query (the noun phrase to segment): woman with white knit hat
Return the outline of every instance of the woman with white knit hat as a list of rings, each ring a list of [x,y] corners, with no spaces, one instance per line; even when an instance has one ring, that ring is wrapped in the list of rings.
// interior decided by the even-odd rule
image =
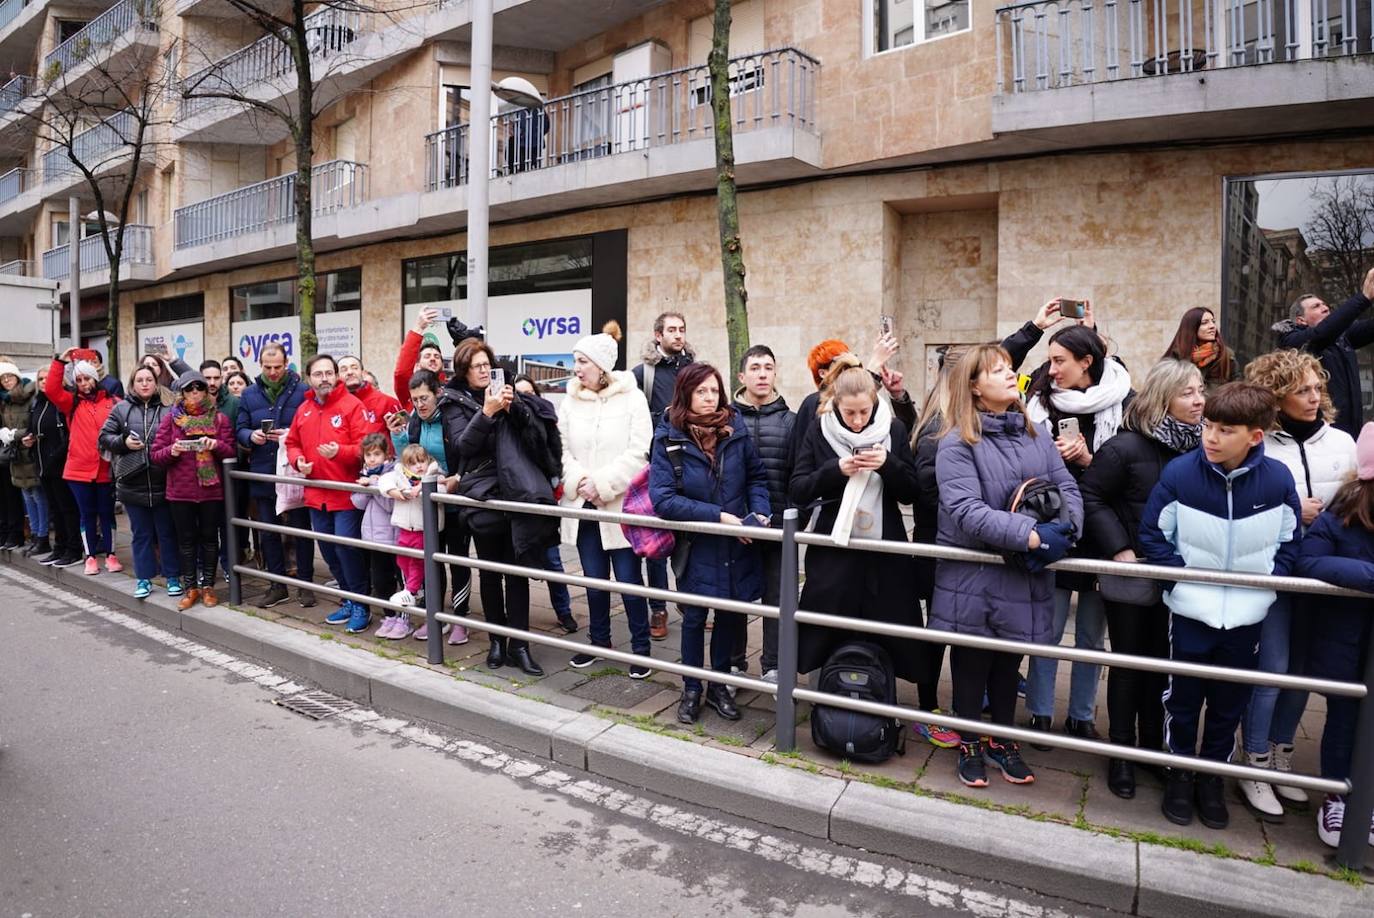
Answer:
[[[612,320],[603,333],[584,337],[574,346],[574,376],[559,407],[559,428],[563,443],[563,504],[619,512],[631,479],[646,465],[653,434],[648,404],[631,373],[615,370],[621,327]],[[584,575],[607,580],[613,571],[617,581],[641,586],[641,565],[618,524],[583,520],[576,524],[575,539]],[[611,648],[610,597],[606,591],[587,589],[591,651],[573,656],[571,666],[584,669],[596,661],[595,647]],[[648,607],[645,598],[625,595],[623,599],[630,630],[632,651],[647,658],[650,654]],[[637,664],[630,667],[631,678],[645,679],[651,672],[648,666]],[[572,520],[565,523],[565,539],[573,536]]]

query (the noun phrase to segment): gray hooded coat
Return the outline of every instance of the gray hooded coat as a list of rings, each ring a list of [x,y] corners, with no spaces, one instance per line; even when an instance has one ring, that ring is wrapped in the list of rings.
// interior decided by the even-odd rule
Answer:
[[[1033,523],[1030,517],[1007,511],[1013,491],[1028,478],[1040,478],[1058,485],[1077,533],[1082,534],[1083,506],[1078,488],[1049,436],[1030,437],[1023,414],[1012,412],[997,415],[981,414],[983,438],[968,446],[954,430],[941,440],[935,464],[940,496],[936,544],[997,552],[1026,550]],[[1017,567],[941,560],[937,563],[929,628],[1036,643],[1051,643],[1055,579],[1054,572],[1029,573]]]

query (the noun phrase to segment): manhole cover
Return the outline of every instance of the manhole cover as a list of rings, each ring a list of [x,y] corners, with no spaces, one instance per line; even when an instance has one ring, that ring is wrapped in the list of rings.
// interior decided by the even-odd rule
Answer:
[[[356,708],[355,703],[322,690],[309,690],[279,699],[275,699],[273,703],[312,719],[319,720]]]
[[[570,694],[601,704],[618,708],[631,708],[662,692],[663,686],[647,680],[634,680],[624,675],[617,674],[598,677],[575,687],[570,690]]]

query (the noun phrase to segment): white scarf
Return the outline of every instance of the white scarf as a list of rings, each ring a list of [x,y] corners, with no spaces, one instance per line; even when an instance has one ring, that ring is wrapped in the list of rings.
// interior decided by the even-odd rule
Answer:
[[[1051,389],[1051,398],[1057,412],[1067,415],[1094,415],[1094,438],[1091,448],[1094,453],[1121,428],[1123,416],[1123,403],[1131,389],[1131,380],[1128,372],[1118,361],[1109,358],[1105,361],[1102,380],[1086,389],[1062,389],[1053,383]],[[1049,412],[1041,398],[1037,396],[1028,402],[1025,410],[1030,421],[1037,424],[1048,424]],[[1058,431],[1049,430],[1051,437],[1058,437]]]
[[[849,476],[831,535],[832,542],[841,546],[847,546],[852,535],[862,538],[881,538],[883,526],[882,495],[882,478],[876,472],[865,470]],[[872,421],[862,432],[854,433],[843,424],[835,407],[821,415],[821,431],[827,442],[840,458],[851,456],[856,448],[879,445],[890,452],[892,411],[880,398],[875,405]]]

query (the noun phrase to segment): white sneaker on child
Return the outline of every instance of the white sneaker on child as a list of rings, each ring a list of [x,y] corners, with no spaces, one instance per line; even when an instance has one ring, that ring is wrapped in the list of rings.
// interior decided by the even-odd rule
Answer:
[[[391,595],[389,602],[397,605],[410,606],[415,606],[415,597],[409,590],[403,589]]]

